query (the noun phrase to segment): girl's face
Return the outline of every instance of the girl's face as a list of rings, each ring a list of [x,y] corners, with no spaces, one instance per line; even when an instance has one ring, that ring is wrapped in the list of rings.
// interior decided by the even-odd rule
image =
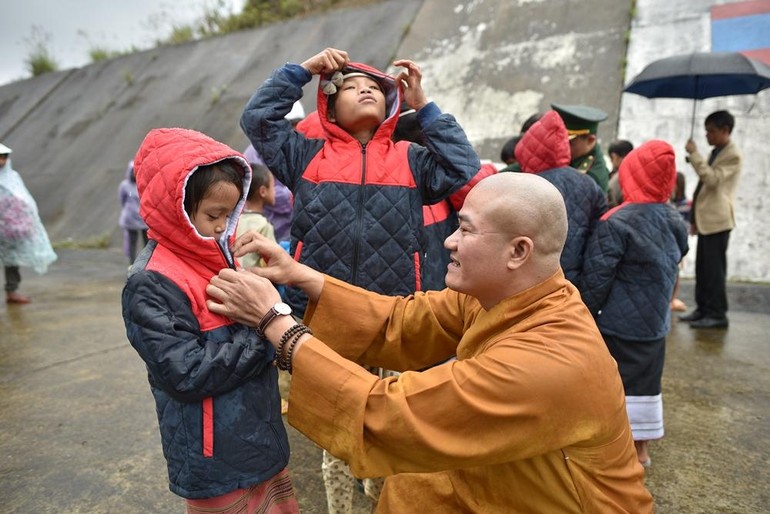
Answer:
[[[191,217],[192,224],[201,236],[217,238],[224,232],[227,226],[228,219],[236,206],[240,198],[240,194],[236,186],[230,182],[220,181],[211,186],[195,211]]]

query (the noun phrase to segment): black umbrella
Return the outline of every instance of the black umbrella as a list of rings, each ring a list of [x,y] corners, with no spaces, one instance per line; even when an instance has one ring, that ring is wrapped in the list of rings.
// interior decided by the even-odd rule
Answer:
[[[649,64],[625,87],[624,91],[651,98],[685,98],[694,100],[691,131],[692,138],[695,116],[695,101],[706,98],[736,95],[755,94],[770,86],[770,66],[736,52],[713,52],[711,53],[693,53],[660,59]]]

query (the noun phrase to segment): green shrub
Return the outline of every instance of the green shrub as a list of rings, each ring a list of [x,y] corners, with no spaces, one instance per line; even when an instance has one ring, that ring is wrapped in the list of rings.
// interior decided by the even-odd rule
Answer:
[[[24,40],[29,49],[29,53],[24,61],[27,69],[33,77],[46,73],[59,70],[58,64],[51,53],[48,46],[51,38],[50,34],[46,32],[39,26],[32,26],[32,35]]]

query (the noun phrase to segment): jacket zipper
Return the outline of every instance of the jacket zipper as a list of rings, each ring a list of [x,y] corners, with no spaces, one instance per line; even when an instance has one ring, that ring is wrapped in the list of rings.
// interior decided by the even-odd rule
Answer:
[[[367,169],[366,164],[366,144],[362,144],[361,154],[362,156],[362,170],[360,188],[358,194],[358,200],[356,216],[356,226],[354,235],[352,260],[351,267],[351,284],[358,285],[357,280],[357,272],[360,247],[360,240],[363,229],[363,215],[365,196],[366,173]]]

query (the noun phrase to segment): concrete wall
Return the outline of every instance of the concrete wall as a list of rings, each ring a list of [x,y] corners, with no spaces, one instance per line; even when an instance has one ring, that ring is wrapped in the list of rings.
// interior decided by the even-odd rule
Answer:
[[[266,28],[137,53],[77,69],[46,75],[0,87],[0,140],[14,149],[13,163],[36,199],[52,240],[85,240],[107,234],[116,244],[121,237],[117,224],[119,210],[117,190],[127,165],[150,128],[179,126],[199,130],[242,151],[249,142],[239,128],[240,113],[252,93],[271,71],[288,61],[300,62],[328,46],[350,50],[352,58],[384,69],[389,63],[422,2],[395,0],[336,13],[278,24]],[[315,109],[315,81],[303,101],[307,109]]]
[[[737,226],[731,234],[728,255],[728,275],[731,279],[770,282],[770,204],[770,146],[766,143],[769,132],[770,94],[767,90],[755,96],[738,96],[708,99],[696,102],[682,99],[648,99],[637,95],[624,93],[621,100],[618,136],[629,140],[638,145],[652,138],[664,139],[673,145],[677,153],[678,168],[686,174],[688,197],[692,198],[698,179],[692,168],[685,160],[684,146],[692,130],[693,105],[695,109],[694,139],[701,153],[707,154],[710,149],[705,139],[704,118],[714,110],[727,109],[736,117],[736,126],[732,136],[744,154],[744,164],[737,196],[736,215]],[[710,7],[715,4],[730,3],[699,0],[637,0],[637,11],[632,26],[627,58],[627,83],[649,63],[660,58],[692,52],[707,52],[711,50]],[[695,249],[696,237],[690,237],[691,254],[685,260],[684,276],[694,276]]]
[[[169,48],[156,49],[73,70],[56,73],[0,87],[0,141],[14,148],[13,160],[36,199],[53,240],[83,239],[106,234],[118,243],[116,191],[127,163],[149,129],[162,126],[182,126],[200,130],[240,150],[248,144],[237,123],[242,109],[255,87],[276,67],[287,61],[300,61],[329,45],[348,50],[352,58],[386,70],[394,58],[412,58],[422,66],[426,93],[461,122],[482,158],[497,161],[501,146],[533,112],[547,110],[552,102],[594,105],[610,115],[600,126],[599,136],[604,147],[619,134],[637,144],[652,137],[667,139],[679,150],[689,134],[690,103],[676,100],[652,101],[621,92],[624,84],[654,58],[708,47],[708,8],[713,2],[694,0],[637,0],[637,18],[631,22],[631,0],[394,0]],[[760,219],[768,194],[768,149],[760,144],[762,131],[767,134],[767,94],[750,113],[745,114],[752,99],[732,98],[714,102],[739,114],[736,137],[747,156],[738,209],[738,226],[731,240],[730,277],[769,282],[770,278],[769,239],[763,235],[768,221]],[[314,109],[316,81],[307,86],[303,103],[307,111]],[[713,109],[710,100],[698,104],[699,119]],[[690,195],[696,183],[691,172],[688,176]],[[701,129],[696,140],[705,147]],[[631,45],[625,53],[630,28]]]
[[[551,103],[586,104],[601,108],[609,114],[608,120],[600,124],[599,139],[609,142],[615,135],[622,82],[621,73],[625,50],[624,40],[630,21],[630,2],[610,0],[479,0],[460,2],[426,1],[400,49],[400,54],[413,56],[423,66],[425,91],[439,102],[443,109],[457,116],[482,158],[498,160],[503,143],[518,132],[523,122],[533,113],[549,109]]]

